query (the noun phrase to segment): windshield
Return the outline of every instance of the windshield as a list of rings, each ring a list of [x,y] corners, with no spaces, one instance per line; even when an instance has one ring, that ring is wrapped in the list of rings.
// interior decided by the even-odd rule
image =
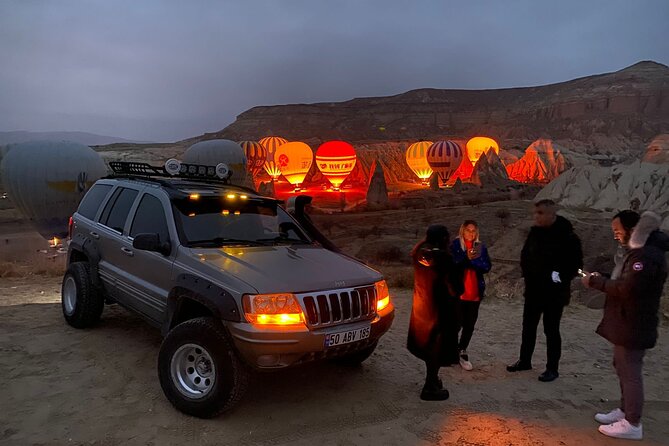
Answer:
[[[173,200],[176,218],[185,238],[184,244],[191,247],[218,247],[228,245],[261,245],[305,243],[312,243],[304,232],[290,216],[274,202],[254,200],[243,200],[239,198],[232,200],[222,197],[201,197],[195,200],[189,198]]]

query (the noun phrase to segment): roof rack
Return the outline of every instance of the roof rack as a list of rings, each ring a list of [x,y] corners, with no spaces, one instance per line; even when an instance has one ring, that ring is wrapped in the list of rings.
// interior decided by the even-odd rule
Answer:
[[[148,177],[155,177],[176,178],[202,180],[223,184],[227,184],[231,174],[224,178],[217,176],[217,166],[212,166],[184,163],[178,163],[175,170],[169,173],[165,166],[153,166],[147,163],[136,162],[113,161],[109,163],[114,175]]]

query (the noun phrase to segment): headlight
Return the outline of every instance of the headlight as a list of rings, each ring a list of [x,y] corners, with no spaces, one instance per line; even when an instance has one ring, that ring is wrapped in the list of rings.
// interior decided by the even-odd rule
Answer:
[[[246,319],[251,323],[258,325],[299,325],[304,324],[304,315],[300,306],[295,296],[290,293],[279,293],[277,294],[244,295],[242,301],[244,311]]]
[[[389,289],[385,280],[381,280],[383,281],[376,282],[375,285],[377,297],[377,312],[382,310],[386,308],[390,303]]]

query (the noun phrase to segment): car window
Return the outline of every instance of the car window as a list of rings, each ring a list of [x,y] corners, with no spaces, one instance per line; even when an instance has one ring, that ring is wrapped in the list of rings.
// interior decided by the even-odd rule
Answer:
[[[130,210],[138,194],[137,190],[126,188],[119,188],[114,194],[107,204],[99,222],[119,232],[123,232],[123,228]]]
[[[146,193],[142,198],[135,214],[131,228],[130,236],[134,238],[137,234],[146,233],[158,233],[161,242],[169,241],[169,234],[166,217],[162,203],[158,198]]]
[[[217,197],[203,198],[196,200],[184,199],[174,200],[175,216],[179,223],[185,238],[184,242],[190,246],[211,246],[231,244],[240,244],[257,245],[279,243],[310,243],[309,239],[294,220],[282,209],[274,203],[270,202],[249,201],[237,200],[228,202]]]
[[[111,189],[113,185],[105,184],[96,184],[86,193],[79,206],[78,213],[89,219],[94,219],[99,207]]]

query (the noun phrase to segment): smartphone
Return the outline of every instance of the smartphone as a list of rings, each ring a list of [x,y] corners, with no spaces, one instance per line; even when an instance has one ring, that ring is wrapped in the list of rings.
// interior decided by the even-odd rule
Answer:
[[[589,275],[590,274],[586,272],[581,269],[578,269],[577,272],[581,277],[585,277]]]

